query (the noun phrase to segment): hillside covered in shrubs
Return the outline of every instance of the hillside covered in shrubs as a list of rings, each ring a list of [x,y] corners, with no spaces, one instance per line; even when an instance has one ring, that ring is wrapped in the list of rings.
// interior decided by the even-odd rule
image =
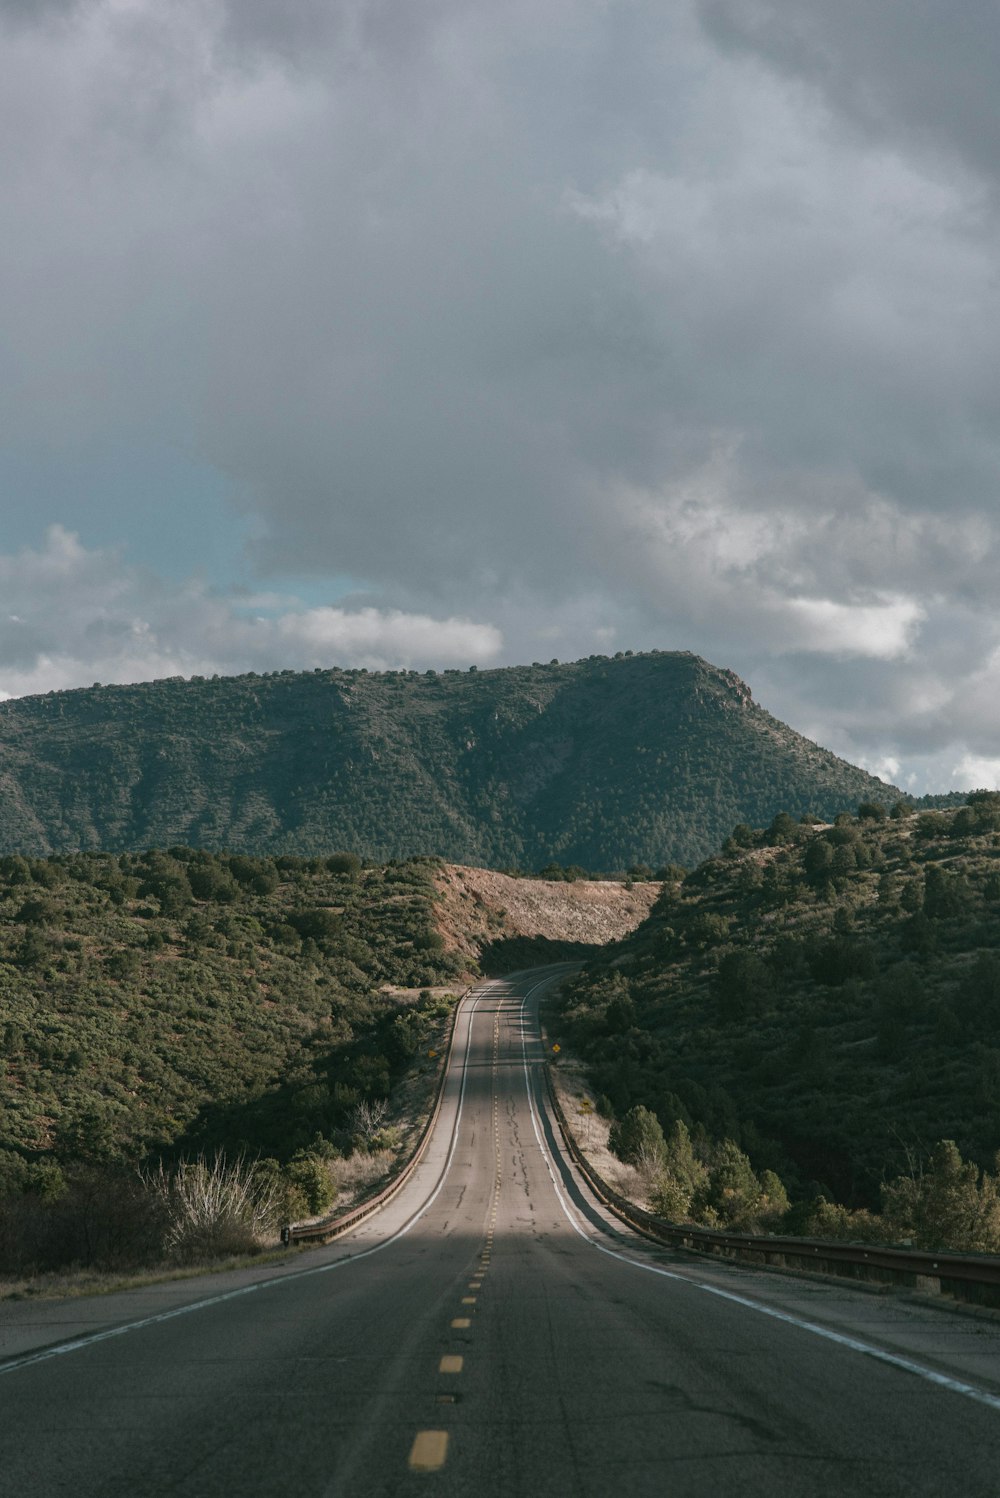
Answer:
[[[332,1193],[323,1162],[374,1140],[387,1095],[440,1033],[450,1006],[429,991],[458,983],[466,961],[447,952],[434,920],[436,862],[423,860],[364,870],[352,853],[311,860],[220,855],[179,847],[133,855],[72,855],[36,861],[10,855],[0,860],[0,1221],[0,1261],[25,1254],[23,1224],[46,1203],[49,1217],[81,1220],[81,1199],[103,1202],[101,1234],[117,1230],[134,1247],[133,1206],[147,1231],[149,1203],[178,1206],[184,1180],[194,1198],[220,1188],[222,1176],[254,1206],[249,1218],[300,1216],[328,1205]],[[48,1239],[41,1258],[79,1257],[79,1244],[67,1226],[65,1251]],[[271,1162],[251,1182],[239,1160]],[[137,1170],[160,1171],[139,1190]]]
[[[133,855],[0,860],[0,996],[2,1000],[2,1147],[56,1159],[99,1160],[179,1147],[206,1137],[211,1146],[281,1146],[290,1150],[337,1129],[358,1097],[385,1094],[391,1070],[414,1054],[420,1037],[419,1006],[384,994],[386,984],[417,990],[453,981],[463,964],[445,953],[434,923],[433,865],[419,862],[361,870],[352,855],[312,861],[220,856],[179,848]]]
[[[258,854],[324,855],[346,846],[373,860],[429,855],[478,866],[538,870],[551,862],[605,872],[677,862],[688,865],[715,850],[734,822],[767,823],[779,808],[824,815],[892,789],[798,735],[755,703],[741,679],[688,653],[655,652],[469,672],[326,670],[90,687],[0,703],[0,850],[35,856],[78,849],[116,851],[181,843]]]
[[[724,1141],[746,1156],[745,1193],[778,1199],[770,1171],[783,1182],[794,1204],[783,1230],[899,1238],[1000,1251],[1000,1198],[996,1178],[1000,1128],[1000,794],[979,791],[957,810],[920,812],[870,801],[826,824],[779,813],[764,831],[736,825],[720,853],[663,890],[649,920],[564,987],[559,1033],[583,1058],[607,1112],[660,1132],[649,1190],[691,1212],[718,1202],[718,1174],[745,1169]]]

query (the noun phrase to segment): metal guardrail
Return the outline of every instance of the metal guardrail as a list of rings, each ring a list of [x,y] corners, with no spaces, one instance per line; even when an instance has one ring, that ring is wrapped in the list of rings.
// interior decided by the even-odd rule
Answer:
[[[669,1222],[643,1210],[615,1191],[596,1171],[577,1144],[555,1090],[549,1062],[544,1067],[548,1096],[568,1153],[600,1201],[634,1230],[655,1241],[697,1252],[778,1268],[804,1269],[816,1273],[905,1286],[925,1292],[946,1294],[962,1300],[983,1305],[1000,1305],[1000,1257],[946,1253],[933,1254],[878,1245],[859,1245],[801,1238],[728,1233]]]
[[[422,1159],[439,1115],[452,1056],[458,1016],[463,1003],[473,991],[474,985],[461,994],[452,1011],[446,1050],[438,1079],[434,1104],[412,1153],[406,1163],[390,1182],[374,1195],[341,1215],[336,1215],[316,1223],[291,1226],[282,1231],[282,1242],[327,1242],[347,1231],[386,1205],[403,1187]]]

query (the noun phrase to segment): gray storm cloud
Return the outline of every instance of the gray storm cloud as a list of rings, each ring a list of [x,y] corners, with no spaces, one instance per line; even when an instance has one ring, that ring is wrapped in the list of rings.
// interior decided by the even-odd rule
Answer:
[[[359,591],[347,604],[281,603],[248,631],[246,609],[204,582],[156,582],[148,609],[128,555],[144,525],[141,492],[115,552],[88,540],[102,504],[91,483],[61,490],[57,511],[80,541],[62,596],[90,618],[92,649],[55,638],[28,597],[0,633],[0,687],[143,672],[305,662],[319,653],[392,662],[416,638],[420,659],[511,660],[642,646],[695,649],[746,674],[771,708],[843,752],[941,780],[1000,758],[1000,723],[981,706],[998,651],[995,497],[1000,466],[995,109],[999,19],[984,6],[826,6],[780,0],[694,0],[668,9],[645,0],[421,4],[108,0],[0,4],[0,127],[13,145],[1,162],[4,444],[13,451],[58,453],[85,478],[87,454],[175,448],[227,482],[233,535],[254,588],[283,594],[282,579],[352,577]],[[100,626],[88,615],[85,575],[92,557],[121,603]],[[213,620],[199,647],[182,623],[194,595]],[[58,550],[41,514],[31,556]],[[203,565],[192,533],[189,572]]]
[[[904,149],[953,154],[990,178],[996,176],[1000,164],[1000,120],[996,107],[998,75],[997,12],[990,0],[963,0],[962,6],[949,6],[938,0],[882,0],[875,6],[864,0],[839,0],[835,6],[820,0],[699,0],[699,13],[707,31],[721,46],[756,54],[791,77],[806,81],[824,94],[832,107],[878,138],[894,140]]]

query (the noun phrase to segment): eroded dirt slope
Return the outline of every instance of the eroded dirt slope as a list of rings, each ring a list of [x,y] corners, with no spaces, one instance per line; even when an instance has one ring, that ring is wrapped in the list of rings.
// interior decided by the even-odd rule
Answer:
[[[517,938],[541,938],[547,941],[601,945],[625,936],[646,917],[659,892],[659,883],[637,883],[630,888],[618,881],[584,881],[568,882],[512,877],[490,870],[459,865],[445,865],[436,881],[441,894],[436,921],[448,947],[463,952],[472,960],[478,960],[486,947]]]

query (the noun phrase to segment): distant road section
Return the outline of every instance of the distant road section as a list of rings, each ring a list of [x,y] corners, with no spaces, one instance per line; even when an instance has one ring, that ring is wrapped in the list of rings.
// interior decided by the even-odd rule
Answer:
[[[478,1498],[726,1495],[996,1497],[1000,1454],[1000,1325],[895,1298],[702,1261],[648,1245],[605,1214],[564,1159],[544,1101],[536,1005],[553,969],[482,984],[463,1004],[440,1120],[420,1170],[389,1206],[348,1237],[274,1267],[81,1301],[0,1303],[0,1470],[3,1492],[19,1498],[274,1495],[376,1498],[420,1492]]]

